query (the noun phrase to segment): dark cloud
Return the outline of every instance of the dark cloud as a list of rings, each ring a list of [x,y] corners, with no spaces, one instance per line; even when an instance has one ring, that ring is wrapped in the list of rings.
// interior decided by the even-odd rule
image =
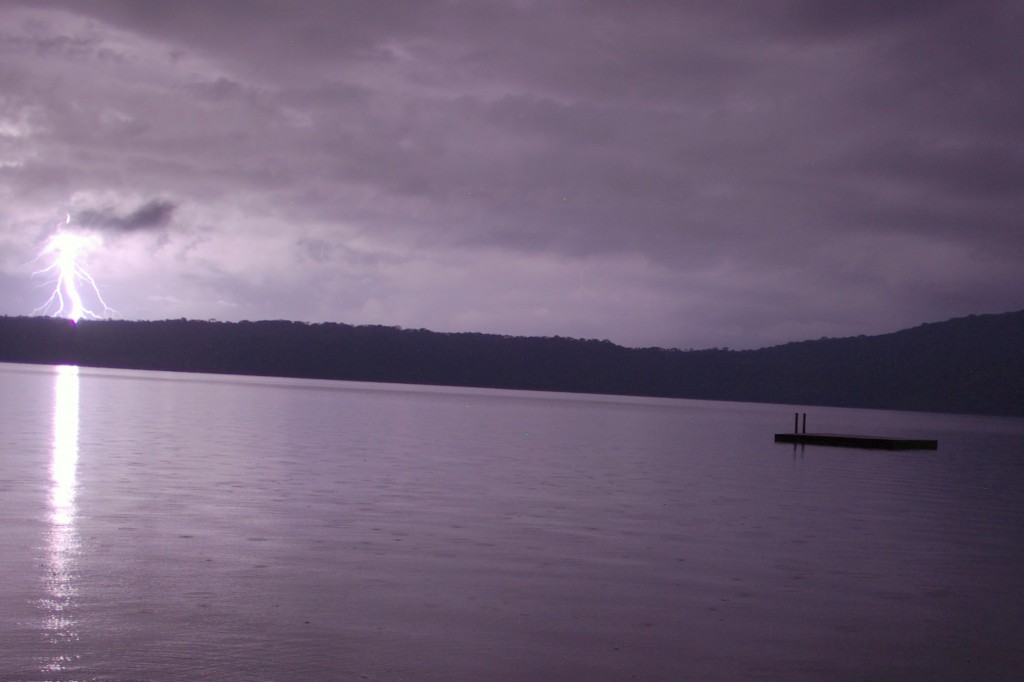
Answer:
[[[791,3],[784,13],[792,22],[791,28],[794,32],[821,38],[855,35],[904,27],[940,15],[950,6],[957,4],[957,0],[907,0],[895,3],[884,0],[863,0],[851,3],[841,2],[816,2],[812,0],[798,0]]]
[[[175,204],[166,200],[155,199],[144,204],[133,211],[126,213],[121,213],[111,207],[107,207],[100,209],[87,209],[80,212],[74,217],[76,223],[86,227],[113,232],[130,232],[163,230],[170,223],[176,208]]]

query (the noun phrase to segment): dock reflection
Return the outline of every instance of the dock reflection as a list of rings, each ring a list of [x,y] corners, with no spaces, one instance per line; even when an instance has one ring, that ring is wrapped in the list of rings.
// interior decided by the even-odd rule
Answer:
[[[77,366],[58,366],[56,370],[54,389],[53,445],[50,469],[51,478],[49,522],[44,580],[46,595],[40,604],[44,612],[43,628],[46,638],[53,647],[53,654],[42,664],[46,672],[57,672],[73,666],[75,658],[68,645],[78,639],[78,626],[73,611],[78,596],[77,563],[81,552],[79,532],[77,526],[77,470],[79,451],[79,374]]]

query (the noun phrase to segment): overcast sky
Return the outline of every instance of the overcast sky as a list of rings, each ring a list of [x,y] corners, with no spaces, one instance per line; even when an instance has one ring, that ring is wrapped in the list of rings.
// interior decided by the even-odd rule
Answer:
[[[57,228],[97,235],[104,241],[86,262],[118,318],[282,319],[601,339],[631,346],[751,348],[811,338],[881,333],[961,315],[1024,309],[1024,6],[1017,0],[807,2],[478,0],[65,0],[0,0],[0,314],[28,315],[49,296],[36,254]]]

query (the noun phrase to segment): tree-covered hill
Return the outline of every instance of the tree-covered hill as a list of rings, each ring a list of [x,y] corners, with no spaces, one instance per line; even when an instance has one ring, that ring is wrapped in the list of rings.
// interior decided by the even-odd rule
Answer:
[[[391,327],[273,321],[228,323],[188,320],[150,321],[83,321],[76,325],[54,318],[0,317],[0,361],[179,371],[618,394],[1024,416],[1024,311],[1003,314],[970,316],[878,336],[806,341],[750,351],[629,349],[605,341],[405,330]]]

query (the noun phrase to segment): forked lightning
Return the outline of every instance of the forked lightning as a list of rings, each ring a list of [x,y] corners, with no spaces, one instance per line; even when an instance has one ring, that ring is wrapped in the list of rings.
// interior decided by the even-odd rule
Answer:
[[[64,317],[76,323],[82,318],[98,319],[111,310],[106,304],[93,277],[83,268],[81,261],[88,254],[101,246],[102,240],[98,235],[85,235],[63,230],[62,226],[48,239],[38,258],[51,260],[50,265],[33,273],[33,276],[49,273],[55,275],[53,291],[48,300],[34,311],[56,317]],[[100,312],[95,312],[87,306],[83,299],[83,292],[94,298],[102,308]],[[72,217],[68,214],[64,225],[70,224]]]

